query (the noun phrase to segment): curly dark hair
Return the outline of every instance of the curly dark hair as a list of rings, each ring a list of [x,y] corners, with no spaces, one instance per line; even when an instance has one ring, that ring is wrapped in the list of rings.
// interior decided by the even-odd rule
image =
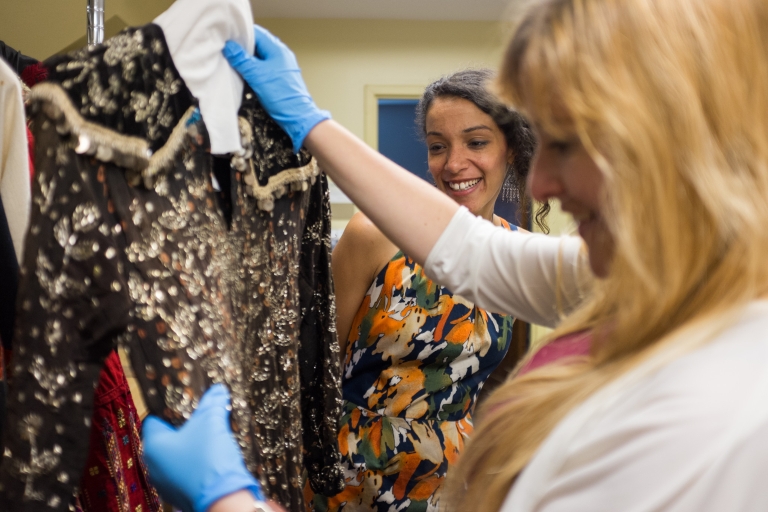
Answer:
[[[507,106],[488,90],[487,85],[495,79],[495,73],[489,69],[466,69],[438,79],[426,88],[416,108],[416,124],[422,135],[426,137],[426,116],[435,98],[444,97],[455,97],[469,100],[482,111],[491,117],[505,136],[508,147],[512,149],[514,154],[514,161],[507,171],[503,189],[512,193],[502,193],[503,199],[508,200],[517,199],[519,207],[518,212],[518,222],[522,219],[527,219],[530,213],[531,203],[526,193],[526,180],[536,146],[535,138],[527,121],[517,112]],[[545,232],[549,231],[546,221],[546,217],[550,209],[549,204],[545,202],[539,207],[534,216],[535,223]]]

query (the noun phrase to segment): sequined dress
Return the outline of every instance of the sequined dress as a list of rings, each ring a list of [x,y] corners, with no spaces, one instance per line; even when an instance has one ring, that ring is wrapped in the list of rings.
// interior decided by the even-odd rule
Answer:
[[[4,453],[0,470],[0,511],[66,511],[85,465],[93,405],[93,391],[104,359],[118,343],[125,347],[150,412],[178,425],[188,418],[205,390],[214,382],[226,382],[233,395],[233,425],[249,469],[259,478],[269,495],[293,512],[304,509],[302,469],[307,468],[309,485],[316,490],[338,491],[343,483],[336,436],[341,407],[333,293],[329,262],[330,213],[327,183],[307,150],[294,154],[289,138],[268,116],[247,87],[239,115],[241,136],[247,155],[222,160],[211,156],[206,126],[195,110],[196,103],[173,64],[161,28],[151,25],[127,30],[99,47],[49,59],[50,82],[37,85],[30,94],[30,111],[37,145],[31,228],[27,235],[18,303],[13,366],[14,386],[9,394]],[[211,176],[217,167],[222,194],[214,193]]]
[[[487,312],[433,282],[413,260],[399,252],[381,271],[371,285],[353,321],[349,336],[343,378],[344,409],[338,439],[345,467],[346,489],[337,495],[306,494],[312,509],[320,511],[438,511],[439,489],[449,468],[456,460],[473,428],[471,414],[478,394],[484,382],[505,356],[510,346],[513,317]],[[501,221],[508,230],[517,228]]]

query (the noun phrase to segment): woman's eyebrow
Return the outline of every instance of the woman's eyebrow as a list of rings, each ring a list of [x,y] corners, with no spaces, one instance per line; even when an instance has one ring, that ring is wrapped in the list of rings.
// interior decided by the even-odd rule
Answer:
[[[467,133],[478,130],[487,130],[492,131],[492,129],[485,125],[479,125],[473,126],[462,130],[462,133]],[[434,131],[430,131],[425,134],[428,136],[432,135],[435,136],[443,136],[442,132]]]
[[[471,127],[470,127],[463,130],[463,133],[467,133],[478,130],[487,130],[491,131],[491,128],[485,125],[479,125]]]

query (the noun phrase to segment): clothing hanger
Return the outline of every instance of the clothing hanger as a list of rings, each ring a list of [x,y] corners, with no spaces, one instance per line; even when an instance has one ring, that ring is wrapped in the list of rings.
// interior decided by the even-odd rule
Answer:
[[[249,0],[176,0],[171,7],[155,19],[154,23],[162,28],[171,56],[180,75],[193,95],[198,99],[200,111],[210,137],[211,153],[221,155],[243,151],[237,114],[241,104],[244,85],[242,79],[230,66],[222,53],[226,40],[234,40],[252,52],[255,44],[251,6]]]

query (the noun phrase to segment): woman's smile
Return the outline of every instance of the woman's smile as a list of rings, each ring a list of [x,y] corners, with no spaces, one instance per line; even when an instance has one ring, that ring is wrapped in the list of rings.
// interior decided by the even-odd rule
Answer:
[[[478,185],[482,180],[482,178],[473,178],[475,179],[459,180],[445,181],[446,187],[450,189],[451,192],[450,195],[467,195],[471,193],[476,189]]]

